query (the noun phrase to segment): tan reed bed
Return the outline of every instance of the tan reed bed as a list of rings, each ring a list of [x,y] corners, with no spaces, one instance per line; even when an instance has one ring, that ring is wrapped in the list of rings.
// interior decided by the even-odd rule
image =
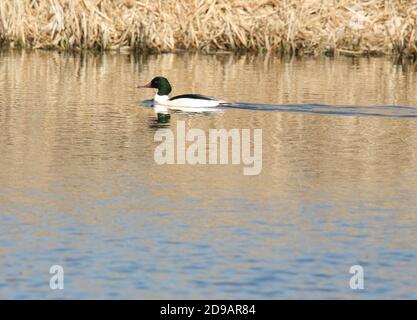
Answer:
[[[170,52],[184,49],[210,52],[222,50],[233,51],[237,50],[268,51],[301,55],[305,54],[338,53],[353,54],[386,54],[417,55],[417,0],[411,0],[267,0],[73,0],[0,0],[0,38],[3,45],[50,49],[147,50],[162,52]]]

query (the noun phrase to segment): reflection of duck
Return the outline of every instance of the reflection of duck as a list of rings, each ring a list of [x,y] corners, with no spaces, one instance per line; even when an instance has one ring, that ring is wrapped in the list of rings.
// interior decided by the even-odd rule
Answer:
[[[168,124],[170,120],[170,114],[161,113],[157,113],[157,123],[162,124]]]
[[[179,108],[209,108],[216,107],[227,104],[227,102],[222,100],[201,95],[197,94],[187,94],[176,96],[169,98],[169,95],[172,90],[171,86],[167,79],[159,76],[152,79],[152,81],[147,84],[143,86],[139,86],[139,88],[151,88],[158,89],[158,91],[154,97],[154,104],[174,109]]]

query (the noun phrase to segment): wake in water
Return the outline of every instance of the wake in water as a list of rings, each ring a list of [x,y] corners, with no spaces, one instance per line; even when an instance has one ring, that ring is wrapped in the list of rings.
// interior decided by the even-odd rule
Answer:
[[[365,116],[382,117],[405,118],[417,118],[417,107],[407,106],[360,106],[338,105],[310,104],[292,104],[284,105],[264,104],[243,103],[235,103],[226,107],[238,109],[274,112],[295,112],[317,114],[351,116]]]
[[[266,104],[262,104],[243,102],[237,102],[217,108],[206,108],[202,109],[190,108],[183,108],[173,111],[185,113],[209,113],[220,112],[229,109],[234,109],[249,110],[271,112],[291,112],[330,115],[351,116],[391,117],[392,118],[417,118],[417,107],[411,106],[363,106],[341,105],[308,104],[290,104],[284,105]],[[149,106],[153,106],[153,100],[146,100],[142,102]]]

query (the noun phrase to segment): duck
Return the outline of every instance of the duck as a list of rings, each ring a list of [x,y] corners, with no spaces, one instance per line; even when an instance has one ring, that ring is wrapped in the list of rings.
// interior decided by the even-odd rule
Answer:
[[[144,85],[138,86],[138,88],[149,88],[158,89],[158,90],[154,97],[153,101],[155,106],[160,106],[174,109],[179,108],[213,108],[228,104],[227,102],[223,100],[202,95],[198,94],[184,94],[172,97],[168,97],[172,90],[172,88],[167,78],[160,76],[158,76],[153,78],[150,82]]]

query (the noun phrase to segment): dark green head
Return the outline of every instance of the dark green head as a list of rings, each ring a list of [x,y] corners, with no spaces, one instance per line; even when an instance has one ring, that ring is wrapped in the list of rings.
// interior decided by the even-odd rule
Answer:
[[[166,78],[164,77],[159,76],[154,78],[153,77],[152,81],[145,85],[143,86],[138,87],[141,88],[153,88],[158,89],[158,95],[168,95],[171,91],[172,89],[170,84]]]

